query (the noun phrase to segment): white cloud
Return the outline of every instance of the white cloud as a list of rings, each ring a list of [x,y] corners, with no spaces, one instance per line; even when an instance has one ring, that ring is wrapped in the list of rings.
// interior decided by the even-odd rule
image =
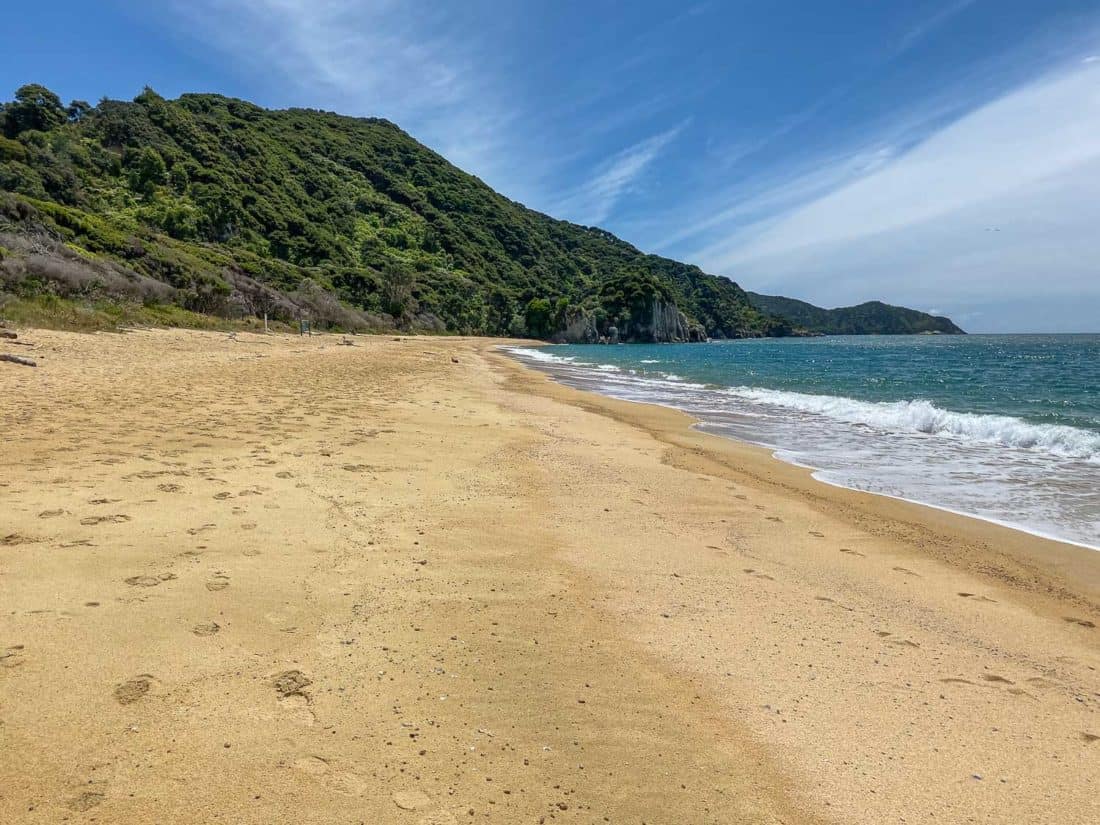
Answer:
[[[919,22],[903,34],[899,40],[893,54],[899,55],[911,49],[919,42],[975,4],[976,0],[955,0],[957,1],[944,6],[925,19]]]
[[[458,7],[422,2],[327,0],[171,0],[170,9],[194,36],[246,64],[252,72],[292,87],[305,105],[330,107],[347,113],[386,117],[406,129],[463,168],[483,176],[498,186],[514,171],[501,145],[514,118],[503,90],[490,72],[482,70],[483,56],[489,49],[479,31],[473,31]]]
[[[619,200],[632,189],[665,148],[680,134],[686,124],[681,124],[673,128],[654,135],[630,146],[606,161],[592,179],[568,194],[555,205],[554,211],[580,223],[593,224],[601,223],[610,216]]]
[[[1100,279],[1092,262],[1100,260],[1100,238],[1095,231],[1100,209],[1100,65],[1077,63],[1073,68],[1056,72],[975,110],[877,169],[772,219],[749,225],[698,251],[694,258],[711,271],[730,272],[756,288],[778,288],[813,297],[825,284],[835,300],[861,300],[872,295],[917,302],[975,301],[994,292],[999,299],[1078,295],[1100,313]],[[815,171],[815,177],[844,179],[847,169],[842,163]],[[786,182],[788,189],[812,188],[813,176]]]

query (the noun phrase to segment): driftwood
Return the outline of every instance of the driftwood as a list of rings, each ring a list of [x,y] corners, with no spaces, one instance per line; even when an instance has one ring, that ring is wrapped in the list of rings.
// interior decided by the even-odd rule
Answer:
[[[4,361],[32,367],[38,366],[34,360],[20,356],[0,353],[0,361]]]
[[[15,339],[18,337],[17,333],[5,330],[0,329],[0,338],[7,339]]]

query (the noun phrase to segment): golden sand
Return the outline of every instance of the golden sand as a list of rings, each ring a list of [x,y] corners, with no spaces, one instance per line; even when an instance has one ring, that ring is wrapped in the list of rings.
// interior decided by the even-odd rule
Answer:
[[[756,449],[693,431],[682,414],[573,392],[513,364],[482,340],[294,337],[151,331],[105,336],[26,331],[37,369],[0,362],[0,823],[811,823],[1096,823],[1100,814],[1100,555],[910,504],[827,487]]]

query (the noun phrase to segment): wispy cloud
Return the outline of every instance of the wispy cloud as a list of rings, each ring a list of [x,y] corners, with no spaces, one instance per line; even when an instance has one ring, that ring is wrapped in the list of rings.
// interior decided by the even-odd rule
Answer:
[[[980,92],[972,89],[963,95],[956,91],[889,112],[877,122],[861,122],[857,140],[849,144],[817,146],[807,139],[803,150],[781,162],[773,162],[726,186],[712,184],[709,192],[700,192],[693,208],[658,217],[665,229],[655,236],[653,245],[657,250],[694,260],[711,255],[712,247],[726,248],[747,225],[760,225],[875,172],[973,107]],[[736,148],[736,163],[760,151],[768,142],[787,133],[784,126],[765,138]],[[833,99],[843,91],[838,89],[791,118],[800,124],[808,122],[826,99]],[[723,164],[711,164],[712,171]]]
[[[909,151],[885,159],[878,167],[773,218],[745,225],[728,236],[697,251],[696,260],[713,271],[732,272],[753,283],[813,295],[827,282],[829,294],[856,300],[876,293],[922,303],[930,296],[974,300],[992,291],[1001,298],[1074,294],[1100,311],[1100,283],[1091,262],[1100,259],[1100,238],[1086,228],[1100,217],[1100,94],[1100,65],[1077,62],[981,107],[931,135]],[[815,179],[843,179],[850,174],[850,162],[840,161],[805,178],[787,182],[788,190],[812,190]],[[1044,271],[1058,271],[1056,283],[1041,277]]]
[[[893,51],[894,56],[902,54],[915,46],[924,39],[975,4],[978,0],[954,0],[956,1],[943,6],[929,16],[918,22],[906,31],[899,39]]]
[[[637,183],[663,151],[685,129],[685,123],[649,137],[626,148],[604,162],[592,178],[559,200],[554,206],[554,210],[580,223],[595,224],[601,223],[611,216],[616,205]]]
[[[169,9],[195,37],[244,62],[251,71],[295,89],[306,104],[328,106],[349,113],[388,117],[457,163],[501,186],[512,171],[500,147],[515,116],[496,77],[481,68],[488,48],[480,35],[448,5],[382,0],[367,3],[350,0],[170,0]]]

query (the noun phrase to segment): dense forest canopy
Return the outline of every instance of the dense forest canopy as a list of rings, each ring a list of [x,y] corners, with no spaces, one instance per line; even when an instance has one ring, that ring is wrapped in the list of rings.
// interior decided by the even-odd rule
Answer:
[[[783,297],[762,295],[749,292],[748,296],[751,302],[762,311],[787,318],[796,328],[832,335],[865,334],[915,334],[928,333],[961,334],[962,330],[949,319],[902,307],[893,306],[875,300],[854,306],[831,309],[823,309],[800,300]]]
[[[791,334],[791,321],[749,296],[729,279],[705,274],[699,268],[642,252],[603,230],[555,220],[507,199],[383,119],[354,118],[313,110],[270,111],[244,101],[208,94],[190,94],[168,101],[148,87],[132,101],[63,102],[41,85],[27,85],[0,107],[0,292],[145,301],[226,317],[268,315],[289,320],[306,315],[316,323],[352,330],[384,328],[560,338],[568,331],[587,340],[620,330],[628,340],[685,340]]]
[[[329,320],[346,325],[354,315],[369,324],[469,333],[550,335],[569,307],[585,307],[604,325],[627,308],[601,305],[601,284],[626,276],[661,285],[657,292],[716,337],[783,334],[786,324],[753,308],[738,285],[683,264],[643,253],[602,230],[555,220],[508,200],[384,120],[349,118],[316,110],[268,111],[246,102],[213,95],[186,95],[172,102],[147,89],[131,102],[104,100],[94,107],[76,100],[68,106],[43,86],[26,86],[0,112],[0,188],[11,194],[2,207],[8,238],[36,230],[60,240],[75,264],[83,259],[111,265],[170,286],[174,300],[196,311],[220,313],[237,304],[289,312],[304,291],[334,295],[354,312]],[[23,281],[41,282],[33,264]]]

